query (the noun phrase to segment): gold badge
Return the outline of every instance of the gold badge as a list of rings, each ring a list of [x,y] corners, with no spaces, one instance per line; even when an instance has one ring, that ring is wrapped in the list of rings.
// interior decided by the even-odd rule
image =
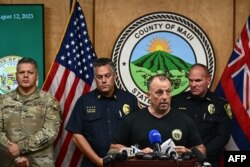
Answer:
[[[224,107],[226,111],[226,112],[230,119],[232,119],[233,116],[232,113],[230,104],[225,104]]]
[[[181,140],[182,136],[182,131],[179,129],[174,129],[172,132],[172,138],[176,140]]]
[[[123,113],[126,115],[130,113],[130,106],[128,104],[124,104],[123,107]]]
[[[96,106],[87,106],[87,113],[95,113],[96,111]]]
[[[215,113],[215,108],[214,104],[209,104],[208,107],[208,112],[211,114]]]

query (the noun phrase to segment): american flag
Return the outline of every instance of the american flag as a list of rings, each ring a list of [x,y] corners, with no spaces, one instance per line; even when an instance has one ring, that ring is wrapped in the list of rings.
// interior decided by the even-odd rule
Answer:
[[[232,135],[229,142],[226,147],[226,150],[235,151],[242,150],[247,151],[245,150],[250,150],[250,102],[250,48],[250,16],[248,16],[248,19],[234,47],[234,49],[226,67],[222,75],[220,82],[217,87],[216,90],[217,95],[224,96],[230,102],[233,113],[234,114]]]
[[[93,61],[96,57],[90,40],[88,36],[85,18],[82,10],[78,2],[74,1],[72,8],[71,13],[66,30],[64,34],[63,38],[55,59],[47,77],[44,84],[42,89],[50,93],[55,96],[60,103],[63,112],[62,115],[62,119],[63,121],[57,138],[55,142],[55,147],[56,167],[70,167],[79,166],[82,156],[80,152],[73,143],[71,139],[72,135],[64,130],[67,123],[76,101],[80,96],[87,93],[95,88],[95,84],[93,80],[94,76],[93,71]]]

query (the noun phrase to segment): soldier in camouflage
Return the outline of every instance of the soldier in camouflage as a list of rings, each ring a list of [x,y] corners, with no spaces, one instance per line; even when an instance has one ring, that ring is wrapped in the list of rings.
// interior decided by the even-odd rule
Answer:
[[[61,121],[61,111],[59,102],[49,94],[37,88],[38,72],[37,64],[32,58],[23,58],[18,62],[16,76],[18,84],[17,89],[12,91],[9,93],[4,95],[0,95],[0,152],[1,156],[0,156],[1,166],[7,167],[18,166],[26,167],[27,166],[35,167],[39,166],[46,167],[54,167],[53,147],[53,143],[57,136]]]

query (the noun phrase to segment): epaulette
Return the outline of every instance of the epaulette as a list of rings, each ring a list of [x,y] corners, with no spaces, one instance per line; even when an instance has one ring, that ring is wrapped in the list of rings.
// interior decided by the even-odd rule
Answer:
[[[227,99],[219,96],[218,99],[222,100],[226,102],[227,102]]]
[[[212,99],[210,97],[206,97],[206,100],[211,101]]]

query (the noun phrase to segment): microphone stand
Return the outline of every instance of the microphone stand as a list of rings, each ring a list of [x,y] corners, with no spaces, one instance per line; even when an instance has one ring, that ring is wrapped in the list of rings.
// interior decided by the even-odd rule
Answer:
[[[183,161],[181,160],[180,160],[178,154],[177,153],[172,151],[171,153],[170,151],[170,156],[174,161],[175,159],[175,161],[177,165],[177,167],[180,167],[180,161]]]

